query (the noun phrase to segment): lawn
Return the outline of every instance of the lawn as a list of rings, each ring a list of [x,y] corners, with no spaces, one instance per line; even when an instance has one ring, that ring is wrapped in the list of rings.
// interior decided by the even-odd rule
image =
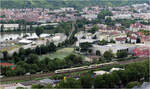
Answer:
[[[40,59],[42,59],[46,57],[49,57],[51,59],[58,58],[62,59],[70,54],[74,52],[74,48],[64,48],[60,49],[53,53],[49,53],[45,55],[40,56]]]

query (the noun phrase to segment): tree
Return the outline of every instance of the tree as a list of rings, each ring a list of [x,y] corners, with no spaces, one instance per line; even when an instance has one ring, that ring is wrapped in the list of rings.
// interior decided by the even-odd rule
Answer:
[[[123,58],[128,56],[128,55],[127,51],[121,51],[116,53],[118,59],[119,58]]]
[[[80,79],[81,84],[82,88],[91,88],[93,83],[93,78],[92,80],[91,76],[87,75],[88,76],[82,76]]]
[[[20,87],[15,88],[18,89],[26,89],[28,88]]]
[[[36,85],[32,85],[32,89],[40,89],[45,87],[42,85],[38,84]]]
[[[106,88],[107,86],[106,82],[103,78],[103,76],[96,76],[95,80],[94,81],[94,88]]]
[[[101,56],[101,54],[99,50],[96,50],[96,54],[97,56]]]
[[[141,43],[141,39],[138,37],[136,40],[137,43]]]
[[[1,52],[3,53],[3,58],[6,60],[8,60],[8,52],[6,51]]]
[[[98,15],[98,19],[101,19],[99,20],[104,19],[105,19],[105,16],[112,16],[113,15],[111,11],[106,10],[102,10]]]
[[[81,43],[79,44],[81,49],[80,51],[83,52],[88,53],[89,50],[92,46],[92,44],[87,42],[83,42],[85,43]]]
[[[81,85],[79,81],[72,78],[68,78],[67,80],[64,80],[60,82],[58,88],[81,88]]]
[[[4,25],[2,23],[1,28],[1,32],[5,31],[4,30]]]
[[[115,24],[115,22],[109,17],[105,19],[105,23],[110,26],[114,26]]]
[[[36,34],[39,38],[40,34],[44,33],[43,32],[43,28],[41,27],[37,27],[36,30]]]
[[[109,43],[107,41],[103,39],[103,40],[98,42],[98,45],[107,45]]]
[[[56,51],[56,46],[52,41],[48,46],[48,48],[49,52],[53,52]]]
[[[106,60],[111,60],[114,56],[111,50],[107,51],[105,51],[103,55]]]
[[[127,88],[133,88],[135,86],[140,86],[140,83],[137,81],[132,81],[134,82],[129,82],[126,87]]]
[[[38,63],[38,59],[39,60],[37,55],[35,54],[30,54],[28,58],[27,59],[27,63],[30,64]]]
[[[92,29],[88,31],[91,32],[93,35],[97,30],[98,32],[98,27],[99,26],[95,25],[91,28]]]

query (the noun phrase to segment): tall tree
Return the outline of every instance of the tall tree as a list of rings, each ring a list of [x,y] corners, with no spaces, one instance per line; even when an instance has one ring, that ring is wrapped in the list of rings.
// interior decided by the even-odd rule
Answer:
[[[36,35],[40,37],[40,34],[42,34],[44,29],[41,27],[37,27],[36,30]]]
[[[114,56],[111,50],[107,51],[105,51],[103,55],[106,60],[111,60]]]

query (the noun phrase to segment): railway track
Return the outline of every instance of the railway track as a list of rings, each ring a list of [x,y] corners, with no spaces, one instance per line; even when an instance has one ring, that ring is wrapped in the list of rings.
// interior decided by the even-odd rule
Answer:
[[[60,74],[56,74],[53,72],[49,73],[39,74],[25,75],[21,76],[9,77],[6,78],[6,77],[0,79],[0,82],[6,82],[20,80],[29,80],[37,78],[45,77],[57,75],[62,75]],[[132,59],[134,60],[121,61],[116,64],[128,64],[136,62],[148,60],[150,58],[145,57],[141,57],[143,58]],[[73,71],[75,72],[79,72],[84,70],[80,70],[78,71]],[[72,72],[67,72],[70,73],[74,73]],[[92,69],[88,69],[86,70],[90,70]],[[95,69],[96,69],[96,68],[95,67]]]

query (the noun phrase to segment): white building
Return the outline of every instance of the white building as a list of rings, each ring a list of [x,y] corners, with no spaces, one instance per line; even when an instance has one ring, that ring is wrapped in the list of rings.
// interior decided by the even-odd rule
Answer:
[[[94,52],[95,54],[98,49],[101,53],[102,54],[106,51],[107,51],[111,50],[113,53],[117,53],[117,52],[125,50],[126,51],[129,53],[132,53],[132,50],[137,46],[133,45],[119,44],[111,44],[102,46],[98,45],[95,45],[94,43],[92,50],[93,54]]]
[[[3,25],[4,27],[3,31],[4,30],[15,30],[19,28],[19,24],[4,24],[0,24],[0,27]],[[1,31],[1,27],[0,29]]]

